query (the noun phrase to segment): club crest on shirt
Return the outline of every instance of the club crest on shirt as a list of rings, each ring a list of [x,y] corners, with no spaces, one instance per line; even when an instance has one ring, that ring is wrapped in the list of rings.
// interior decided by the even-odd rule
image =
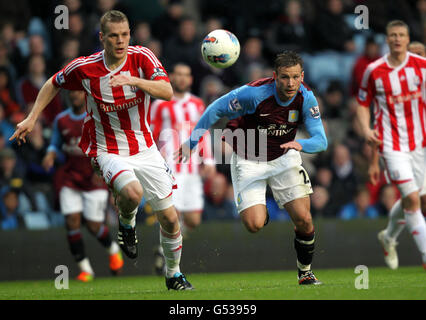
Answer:
[[[315,119],[320,117],[320,111],[319,106],[315,106],[313,107],[312,108],[311,106],[310,111],[312,118],[316,118]]]
[[[288,116],[288,122],[297,122],[299,118],[299,111],[297,110],[290,110]]]

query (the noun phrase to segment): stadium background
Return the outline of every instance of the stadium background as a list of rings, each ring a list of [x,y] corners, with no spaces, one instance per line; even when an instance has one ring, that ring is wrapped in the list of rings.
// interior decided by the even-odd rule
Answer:
[[[24,146],[19,147],[8,140],[16,125],[30,109],[43,82],[57,70],[76,57],[102,50],[98,38],[100,15],[111,9],[119,9],[128,15],[132,33],[131,43],[150,47],[168,70],[175,62],[184,61],[192,67],[194,78],[193,93],[200,96],[206,104],[235,87],[255,79],[272,75],[272,62],[275,54],[286,49],[297,50],[304,57],[305,81],[317,95],[329,142],[328,151],[317,155],[303,155],[304,164],[313,183],[312,214],[325,234],[321,243],[321,228],[319,228],[319,247],[334,253],[346,243],[358,246],[368,259],[364,263],[380,264],[381,260],[374,234],[384,226],[386,213],[399,196],[395,188],[386,185],[383,176],[379,185],[373,186],[368,183],[366,173],[372,151],[359,136],[359,130],[353,120],[356,104],[354,97],[362,73],[367,64],[386,52],[385,24],[392,19],[402,19],[410,25],[411,41],[426,42],[426,0],[367,1],[353,0],[310,1],[306,0],[268,0],[263,7],[255,0],[142,0],[80,0],[58,1],[0,0],[0,237],[1,279],[17,279],[32,275],[36,278],[54,270],[48,266],[61,260],[73,265],[66,244],[62,217],[58,212],[55,184],[55,171],[45,172],[41,165],[51,133],[50,128],[55,115],[69,106],[66,92],[61,92],[50,104]],[[281,254],[295,255],[291,250],[291,226],[287,212],[278,209],[268,192],[268,205],[273,223],[258,236],[246,237],[235,211],[228,165],[217,165],[218,174],[205,183],[206,200],[202,227],[187,239],[184,256],[191,260],[191,253],[210,258],[221,255],[221,248],[234,246],[239,255],[257,256],[250,252],[269,252],[285,240],[290,248]],[[241,54],[237,64],[226,70],[213,69],[201,60],[200,41],[210,30],[224,28],[233,32],[240,40]],[[137,222],[143,226],[142,245],[147,242],[146,255],[157,239],[157,224],[150,208],[142,204]],[[369,29],[356,30],[354,9],[361,3],[369,8]],[[56,6],[63,4],[69,8],[69,29],[58,30],[54,26]],[[270,268],[287,266],[280,258],[273,256],[268,264],[256,263],[255,258],[248,265]],[[118,224],[112,204],[108,209],[107,221],[113,229]],[[227,261],[222,269],[230,268],[241,269],[237,259],[225,254]],[[408,256],[402,263],[417,263],[407,258],[415,256],[409,243],[404,250]],[[222,244],[214,242],[219,231],[227,229]],[[151,272],[147,266],[129,272]],[[192,266],[195,271],[209,271],[199,266]],[[211,240],[204,248],[196,245]],[[40,262],[36,268],[32,262],[38,258]],[[321,249],[317,259],[321,267]],[[51,257],[46,263],[41,257]],[[265,240],[254,243],[260,236]],[[288,266],[293,268],[294,258]]]

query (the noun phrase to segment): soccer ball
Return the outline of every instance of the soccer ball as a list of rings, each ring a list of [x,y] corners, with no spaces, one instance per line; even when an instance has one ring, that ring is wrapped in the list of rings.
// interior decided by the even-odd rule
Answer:
[[[232,33],[226,30],[221,29],[217,29],[209,33],[203,40],[201,48],[202,56],[205,61],[212,66],[218,68],[225,68],[229,67],[235,63],[239,56],[240,52],[240,45],[238,40],[236,36]]]

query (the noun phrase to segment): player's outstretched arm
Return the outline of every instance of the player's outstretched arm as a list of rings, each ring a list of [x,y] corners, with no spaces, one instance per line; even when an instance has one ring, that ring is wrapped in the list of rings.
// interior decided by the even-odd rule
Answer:
[[[149,80],[123,74],[119,74],[112,76],[109,82],[110,86],[113,87],[123,86],[125,85],[134,86],[147,93],[152,97],[168,101],[172,99],[173,94],[173,90],[169,82],[162,80]]]
[[[18,123],[15,131],[9,139],[10,140],[16,139],[19,146],[22,142],[26,143],[26,135],[32,131],[34,126],[37,119],[40,114],[56,95],[59,92],[60,88],[55,87],[52,82],[52,76],[45,83],[41,89],[38,94],[35,102],[30,112],[26,118],[22,122]]]

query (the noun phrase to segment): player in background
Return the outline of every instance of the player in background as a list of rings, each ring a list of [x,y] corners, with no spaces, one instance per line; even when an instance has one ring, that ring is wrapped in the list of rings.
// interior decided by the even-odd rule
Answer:
[[[271,187],[276,203],[287,210],[295,226],[295,235],[294,244],[297,256],[298,280],[301,285],[316,285],[321,283],[315,276],[311,269],[314,250],[315,234],[310,208],[310,200],[309,196],[312,192],[311,184],[307,173],[303,167],[300,152],[315,153],[326,150],[328,144],[321,119],[317,101],[313,93],[303,82],[303,61],[297,53],[287,51],[276,56],[273,77],[255,81],[234,90],[216,100],[208,106],[192,133],[190,139],[181,146],[174,156],[180,161],[186,161],[191,155],[201,136],[219,119],[226,116],[236,123],[234,133],[239,134],[244,133],[242,140],[232,136],[231,142],[234,151],[231,158],[231,176],[234,188],[235,202],[243,223],[249,232],[255,233],[262,229],[268,220],[265,196],[267,184]],[[295,140],[297,127],[304,124],[311,138]]]
[[[186,141],[205,109],[205,105],[201,99],[190,93],[193,80],[190,66],[184,63],[177,63],[172,68],[170,79],[174,94],[170,101],[156,100],[151,107],[151,126],[154,140],[163,156],[174,174],[178,187],[173,193],[173,203],[180,216],[181,224],[181,230],[183,235],[197,227],[201,222],[204,205],[203,178],[210,178],[216,171],[215,163],[212,156],[210,135],[205,135],[199,149],[187,164],[175,163],[173,157],[174,151],[178,149],[181,141]],[[156,269],[158,274],[163,269],[161,261],[163,256],[161,245],[156,252]]]
[[[395,20],[388,23],[387,28],[387,42],[390,52],[369,65],[364,73],[358,96],[357,118],[363,129],[365,141],[377,148],[384,162],[388,179],[398,187],[402,198],[396,202],[389,214],[389,221],[387,227],[378,234],[378,238],[384,250],[386,264],[392,269],[396,269],[399,263],[396,248],[396,239],[401,231],[403,224],[407,226],[421,255],[424,268],[426,268],[426,224],[421,211],[419,194],[423,185],[425,173],[425,151],[426,135],[424,119],[425,115],[425,108],[426,58],[408,52],[409,36],[409,28],[403,21]],[[377,154],[369,173],[370,179],[374,184],[377,179]],[[374,100],[374,129],[370,128],[370,105]]]
[[[160,226],[160,240],[166,259],[166,285],[167,289],[182,290],[193,289],[191,285],[180,271],[180,261],[182,249],[182,237],[177,213],[173,205],[171,196],[174,185],[174,178],[165,161],[159,152],[153,140],[149,125],[149,109],[151,97],[170,100],[173,93],[168,76],[160,61],[149,49],[141,46],[129,46],[130,32],[128,18],[121,12],[114,9],[105,13],[100,20],[100,40],[105,49],[86,57],[78,57],[50,78],[41,89],[33,107],[27,117],[17,125],[17,129],[10,139],[16,138],[19,144],[26,141],[25,136],[31,131],[38,116],[61,88],[72,90],[85,90],[87,115],[84,121],[83,133],[79,145],[85,154],[90,157],[95,170],[99,170],[108,186],[112,189],[119,212],[119,220],[118,243],[125,254],[134,260],[138,254],[136,227],[136,213],[143,195],[156,213]]]
[[[108,198],[108,191],[103,179],[96,174],[91,166],[90,159],[86,157],[78,146],[81,136],[85,115],[85,91],[70,91],[69,96],[72,107],[61,113],[55,118],[51,141],[46,154],[42,162],[43,166],[47,172],[53,167],[58,154],[64,153],[66,161],[58,170],[60,187],[59,196],[60,208],[65,217],[65,223],[67,231],[67,239],[70,250],[80,270],[77,280],[85,282],[93,280],[94,272],[85,251],[81,230],[81,215],[85,218],[88,229],[106,249],[109,255],[109,267],[113,274],[118,274],[124,265],[118,244],[111,240],[109,231],[105,221],[105,215]]]
[[[396,252],[397,239],[401,232],[404,230],[406,223],[405,219],[401,217],[397,223],[396,229],[394,232],[394,239],[393,246],[388,247],[388,254],[385,254],[385,261],[388,266],[392,269],[396,269],[399,265],[397,251]],[[381,167],[380,169],[379,158],[380,158],[378,149],[375,148],[372,160],[369,165],[368,172],[370,182],[374,185],[378,183],[380,179]],[[424,44],[420,42],[411,42],[408,46],[408,51],[410,52],[426,58],[426,48]],[[425,176],[422,189],[420,193],[420,202],[422,214],[426,217],[426,174]],[[379,237],[379,242],[383,242],[382,238],[384,233],[382,230]]]

